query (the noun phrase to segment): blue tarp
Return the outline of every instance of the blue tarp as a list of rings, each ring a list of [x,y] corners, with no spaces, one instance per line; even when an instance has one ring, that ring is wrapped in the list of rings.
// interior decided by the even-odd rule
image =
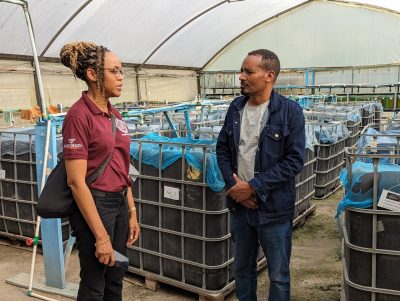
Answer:
[[[392,130],[384,131],[380,132],[372,128],[368,128],[364,136],[361,137],[358,142],[358,153],[361,154],[363,148],[367,146],[372,147],[372,149],[376,149],[377,154],[381,153],[385,154],[389,154],[389,150],[397,147],[397,138],[388,136],[386,135],[396,135],[400,136],[400,130]],[[391,159],[389,158],[380,158],[379,161],[381,163],[389,163]],[[371,158],[364,158],[363,161],[366,162],[372,162]],[[371,144],[372,140],[375,142]],[[375,134],[375,137],[371,136]],[[398,160],[396,158],[396,163]]]
[[[356,161],[352,166],[352,185],[350,186],[347,169],[343,169],[340,174],[339,178],[346,192],[344,197],[338,205],[336,217],[338,217],[346,207],[368,208],[372,206],[373,200],[373,164],[359,161]],[[378,166],[378,201],[383,189],[384,189],[400,193],[400,166],[396,164],[384,163],[380,163]]]
[[[314,125],[315,130],[315,134],[318,141],[322,144],[334,144],[338,142],[339,140],[348,138],[349,136],[349,132],[347,128],[344,124],[338,123],[340,124]]]
[[[190,144],[190,146],[186,146],[185,160],[190,166],[203,173],[203,152],[202,147],[197,147],[194,145],[215,145],[216,141],[215,140],[193,139],[185,137],[183,138],[170,138],[159,135],[155,133],[150,133],[137,140],[160,142],[165,142]],[[206,155],[206,182],[208,187],[217,192],[222,190],[225,185],[223,178],[218,166],[215,153],[208,153]],[[161,169],[163,170],[178,160],[182,158],[182,146],[171,144],[162,144],[162,164]],[[149,165],[159,169],[159,155],[160,147],[158,143],[142,143],[142,163]],[[135,160],[139,160],[139,142],[131,141],[130,152]]]

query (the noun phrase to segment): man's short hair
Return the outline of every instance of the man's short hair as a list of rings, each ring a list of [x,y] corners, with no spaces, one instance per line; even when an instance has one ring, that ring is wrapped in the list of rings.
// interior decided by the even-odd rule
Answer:
[[[269,50],[265,49],[257,49],[259,50],[254,50],[248,53],[248,55],[262,56],[260,57],[262,58],[261,67],[264,68],[267,72],[271,70],[275,72],[275,79],[277,78],[280,72],[280,62],[278,56],[273,52]]]

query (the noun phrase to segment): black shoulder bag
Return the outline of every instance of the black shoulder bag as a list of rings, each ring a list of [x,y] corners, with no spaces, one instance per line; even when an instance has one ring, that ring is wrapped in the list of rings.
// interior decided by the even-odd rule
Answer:
[[[63,157],[57,164],[49,175],[37,202],[37,214],[43,218],[60,218],[67,217],[71,213],[74,200],[71,189],[67,184],[67,177],[65,163]],[[86,182],[88,185],[94,182],[103,172],[108,164],[112,154],[112,152],[108,157],[90,176],[86,178]],[[114,114],[111,114],[112,122],[112,129],[115,141],[116,133],[116,123]]]

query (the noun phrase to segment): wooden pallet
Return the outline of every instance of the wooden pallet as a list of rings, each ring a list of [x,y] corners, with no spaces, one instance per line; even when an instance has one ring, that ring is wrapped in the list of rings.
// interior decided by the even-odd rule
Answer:
[[[149,289],[153,291],[157,291],[161,284],[167,284],[199,295],[199,301],[224,301],[226,296],[235,290],[235,283],[236,282],[232,281],[219,291],[213,291],[207,290],[188,284],[183,283],[180,281],[176,280],[156,274],[144,271],[141,270],[130,265],[128,271],[134,274],[139,275],[144,277],[144,286]],[[266,259],[264,258],[258,262],[257,268],[259,272],[267,266]]]
[[[322,196],[318,197],[314,196],[313,198],[317,200],[322,200],[327,198],[333,194],[337,191],[342,187],[342,184],[339,184],[339,185],[328,192]]]
[[[305,223],[306,219],[310,216],[315,216],[316,212],[316,206],[317,205],[313,204],[303,212],[297,217],[293,220],[293,228],[297,228],[302,227]]]
[[[144,277],[144,287],[148,288],[149,290],[156,291],[159,289],[161,284],[167,284],[199,295],[199,301],[224,301],[226,296],[235,290],[235,282],[233,281],[228,284],[222,289],[218,291],[211,291],[207,290],[188,284],[183,283],[180,281],[166,277],[153,273],[141,270],[138,268],[131,266],[130,265],[128,271],[136,275]],[[299,215],[293,222],[293,227],[295,228],[300,227],[304,225],[307,217],[315,215],[316,211],[316,205],[312,204],[312,205]],[[258,271],[264,269],[267,265],[266,258],[262,258],[258,263],[257,267]]]

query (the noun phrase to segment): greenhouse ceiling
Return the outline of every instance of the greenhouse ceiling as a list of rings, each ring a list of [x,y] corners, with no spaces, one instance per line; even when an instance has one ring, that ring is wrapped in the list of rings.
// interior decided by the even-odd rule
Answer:
[[[43,58],[58,58],[60,48],[69,41],[83,40],[92,41],[106,46],[117,53],[123,62],[140,66],[147,65],[175,66],[195,68],[202,68],[218,53],[238,37],[261,24],[299,7],[317,1],[333,2],[339,5],[355,5],[400,14],[400,0],[361,0],[355,1],[303,0],[227,0],[223,1],[211,0],[86,0],[27,0],[34,31],[38,55]],[[0,0],[0,57],[32,56],[27,28],[22,7],[9,2],[21,0]]]

